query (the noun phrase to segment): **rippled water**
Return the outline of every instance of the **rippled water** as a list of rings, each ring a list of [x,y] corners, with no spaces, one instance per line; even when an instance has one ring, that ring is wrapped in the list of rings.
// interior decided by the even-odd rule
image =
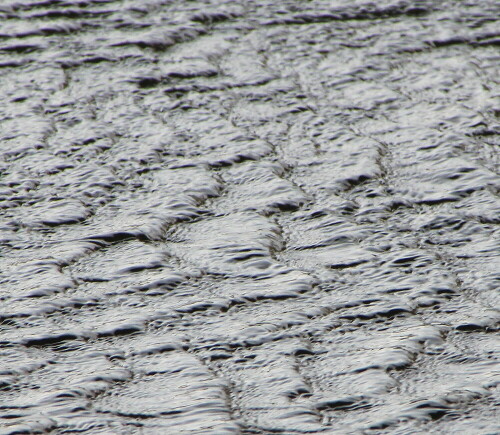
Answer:
[[[469,1],[323,0],[303,1],[3,0],[0,11],[0,433],[177,434],[286,434],[415,433],[498,434],[500,394],[498,354],[500,221],[498,116],[499,8],[495,0]]]

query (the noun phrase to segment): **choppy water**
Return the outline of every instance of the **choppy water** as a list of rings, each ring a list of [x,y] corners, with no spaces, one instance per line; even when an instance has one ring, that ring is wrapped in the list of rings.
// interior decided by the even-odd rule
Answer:
[[[492,434],[500,432],[498,409],[500,402],[498,343],[500,199],[498,122],[499,6],[494,0],[470,1],[315,1],[3,0],[0,9],[0,433],[177,434],[284,434],[419,433]]]

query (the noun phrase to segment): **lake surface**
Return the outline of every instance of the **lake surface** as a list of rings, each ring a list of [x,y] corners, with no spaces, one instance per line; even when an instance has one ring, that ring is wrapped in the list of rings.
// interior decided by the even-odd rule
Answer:
[[[2,0],[0,8],[0,434],[499,434],[500,374],[498,337],[500,270],[499,68],[499,4],[494,1],[315,0],[311,1]]]

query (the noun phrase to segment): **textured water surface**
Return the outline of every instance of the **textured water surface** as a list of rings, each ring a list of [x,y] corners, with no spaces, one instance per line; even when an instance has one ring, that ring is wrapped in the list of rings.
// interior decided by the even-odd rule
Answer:
[[[498,119],[499,7],[497,1],[434,0],[192,1],[170,0],[2,0],[0,12],[0,433],[109,434],[490,434],[499,433],[500,377],[498,336],[500,224]]]

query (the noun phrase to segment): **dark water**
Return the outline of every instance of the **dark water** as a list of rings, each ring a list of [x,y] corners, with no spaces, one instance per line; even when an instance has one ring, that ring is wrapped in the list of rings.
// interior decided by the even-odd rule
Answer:
[[[490,434],[499,433],[500,371],[498,354],[500,217],[498,116],[499,12],[496,0],[466,1],[316,1],[2,0],[0,12],[0,433],[177,434],[439,434]]]

